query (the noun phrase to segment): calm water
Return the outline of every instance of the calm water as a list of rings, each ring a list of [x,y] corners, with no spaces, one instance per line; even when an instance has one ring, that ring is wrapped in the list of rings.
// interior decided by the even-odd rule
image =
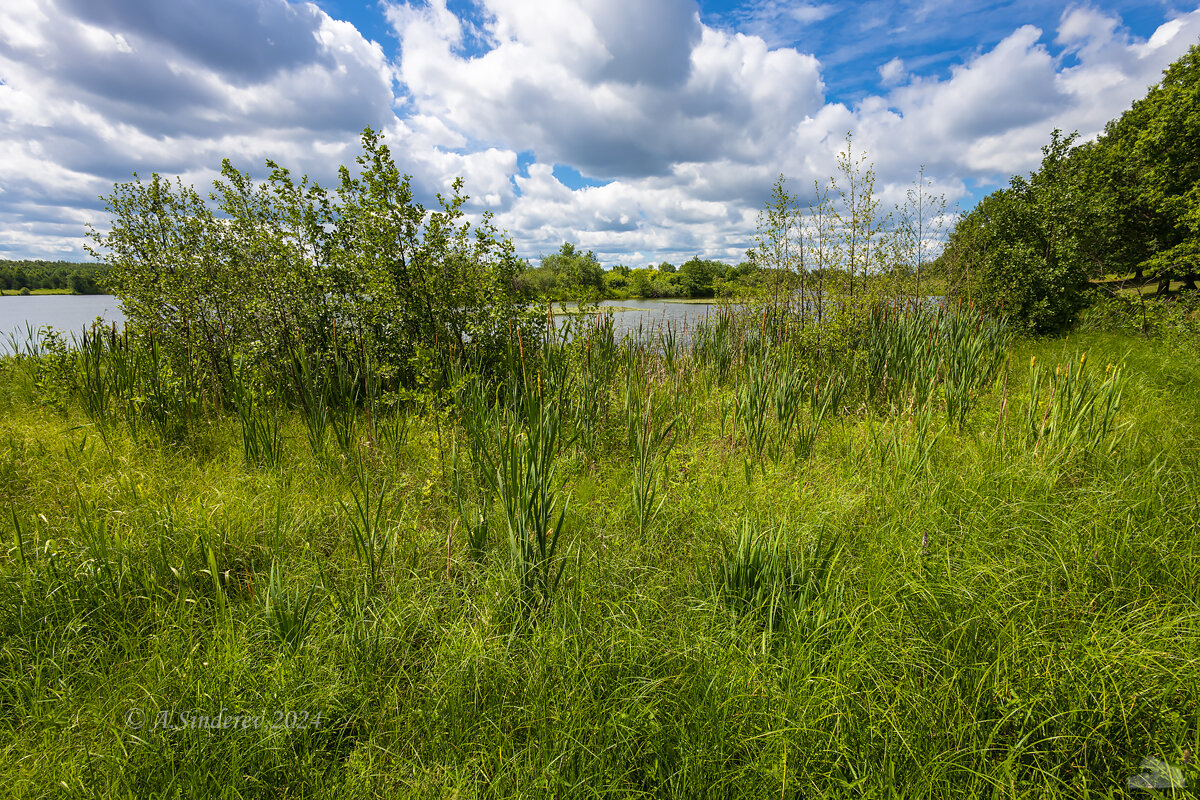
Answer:
[[[98,317],[108,322],[122,322],[125,318],[116,297],[105,295],[34,295],[30,296],[0,296],[0,352],[9,352],[11,336],[23,343],[30,328],[36,332],[41,326],[50,326],[71,333],[77,333],[90,324]]]
[[[708,314],[713,313],[717,305],[706,303],[685,303],[657,300],[634,300],[610,300],[599,303],[599,309],[613,308],[614,328],[618,336],[635,330],[640,326],[647,330],[660,330],[670,326],[682,335],[686,335],[689,329]]]
[[[69,333],[77,333],[99,317],[108,322],[122,322],[125,318],[116,297],[104,295],[75,296],[71,295],[22,296],[0,296],[0,352],[9,352],[11,335],[23,343],[29,329],[36,330],[47,325]],[[682,334],[708,313],[713,306],[706,303],[681,303],[658,300],[610,300],[599,303],[601,308],[624,309],[613,311],[615,327],[618,335],[637,329],[640,325],[647,329],[660,329],[669,324]]]
[[[24,342],[28,330],[48,325],[70,333],[77,333],[99,317],[108,322],[121,322],[125,319],[117,298],[105,295],[80,296],[64,295],[47,295],[22,297],[0,296],[0,353],[10,350],[10,336],[16,336],[19,341]],[[717,303],[684,303],[659,300],[630,300],[603,300],[598,307],[613,309],[614,323],[618,336],[637,329],[639,325],[648,330],[660,330],[669,325],[685,338],[692,327],[718,307]],[[926,299],[928,305],[935,306],[943,298],[931,297]]]

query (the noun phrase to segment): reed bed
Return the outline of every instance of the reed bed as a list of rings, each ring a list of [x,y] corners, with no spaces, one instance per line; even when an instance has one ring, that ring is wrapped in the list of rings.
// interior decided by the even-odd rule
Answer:
[[[386,384],[352,342],[273,365],[230,359],[222,386],[192,380],[179,357],[139,334],[97,328],[71,344],[42,338],[0,361],[0,528],[0,721],[5,783],[15,795],[330,796],[1119,796],[1145,756],[1171,763],[1193,788],[1200,745],[1200,541],[1197,537],[1200,361],[1138,340],[1092,333],[1063,342],[1017,340],[998,322],[953,310],[826,310],[820,329],[797,308],[721,309],[693,330],[614,333],[610,317],[577,318],[535,345],[514,336],[497,371],[462,362],[441,366],[427,388],[404,392]],[[309,723],[233,730],[152,724],[226,711]]]

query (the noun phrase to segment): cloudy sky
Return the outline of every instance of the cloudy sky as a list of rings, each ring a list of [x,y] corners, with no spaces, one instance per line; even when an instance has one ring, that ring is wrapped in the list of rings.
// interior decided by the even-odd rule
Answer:
[[[751,241],[757,212],[781,172],[799,194],[830,174],[847,131],[875,163],[884,200],[898,201],[922,164],[940,192],[964,209],[1015,173],[1034,169],[1052,128],[1093,135],[1161,78],[1161,71],[1200,39],[1200,6],[1150,0],[1058,5],[1030,0],[807,2],[794,0],[142,0],[4,0],[0,5],[0,257],[84,259],[85,224],[107,225],[100,196],[134,173],[160,172],[206,187],[223,157],[259,174],[266,157],[331,184],[339,164],[352,164],[364,125],[382,129],[402,169],[427,199],[463,175],[474,211],[492,209],[523,255],[535,258],[569,240],[596,251],[605,265],[684,260],[696,254],[737,262]]]

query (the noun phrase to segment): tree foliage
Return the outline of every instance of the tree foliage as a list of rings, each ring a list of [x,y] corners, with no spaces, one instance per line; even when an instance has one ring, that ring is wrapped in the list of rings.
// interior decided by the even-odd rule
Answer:
[[[1194,289],[1200,250],[1200,44],[1167,69],[1162,82],[1113,122],[1096,141],[1073,147],[1075,137],[1055,131],[1043,152],[1042,167],[1027,178],[1013,177],[1009,188],[989,196],[957,224],[942,262],[956,294],[1003,312],[1029,331],[1044,332],[1065,328],[1089,299],[1088,281],[1106,274],[1148,276],[1157,279],[1159,293],[1169,293],[1172,280],[1182,279],[1185,287]]]
[[[487,214],[475,227],[464,219],[462,181],[454,182],[449,198],[438,195],[439,209],[430,211],[415,201],[409,176],[401,174],[380,134],[365,129],[356,173],[342,166],[336,190],[329,190],[268,160],[269,177],[259,182],[227,161],[207,198],[190,186],[158,176],[117,184],[105,200],[114,220],[109,232],[92,231],[91,254],[111,265],[109,280],[133,324],[154,332],[176,357],[190,360],[218,379],[227,375],[233,355],[254,357],[262,364],[282,363],[298,349],[314,354],[350,342],[399,384],[409,386],[429,377],[429,369],[450,358],[496,359],[514,325],[532,333],[531,316],[515,291],[514,280],[521,267],[510,241],[496,230]]]
[[[1110,218],[1102,234],[1109,252],[1108,264],[1112,272],[1147,272],[1158,277],[1161,286],[1168,289],[1171,278],[1182,278],[1194,284],[1200,241],[1200,45],[1196,45],[1165,71],[1163,80],[1119,118],[1111,122],[1090,152],[1093,187],[1103,201]]]
[[[1013,176],[1009,188],[992,193],[963,219],[951,235],[946,256],[955,271],[970,277],[961,290],[982,306],[1003,314],[1028,331],[1041,333],[1058,330],[1070,324],[1085,303],[1089,277],[1097,271],[1096,260],[1089,255],[1096,241],[1089,235],[1089,221],[1095,216],[1079,164],[1080,156],[1071,149],[1076,135],[1064,136],[1054,130],[1050,144],[1044,147],[1041,168],[1027,177]]]

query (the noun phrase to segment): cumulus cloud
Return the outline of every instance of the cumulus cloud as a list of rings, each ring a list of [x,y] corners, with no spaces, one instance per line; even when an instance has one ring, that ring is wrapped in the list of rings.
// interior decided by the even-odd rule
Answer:
[[[540,160],[568,164],[597,179],[634,178],[668,173],[674,163],[706,160],[735,146],[746,161],[759,158],[778,141],[787,122],[816,110],[823,99],[817,60],[792,50],[769,50],[761,39],[716,31],[701,24],[692,0],[668,0],[654,5],[638,0],[565,0],[546,8],[517,0],[484,0],[484,29],[492,48],[477,56],[460,53],[464,27],[452,19],[442,0],[424,7],[392,6],[387,10],[401,43],[400,73],[421,113],[437,117],[474,140],[493,142],[511,149],[534,149]]]
[[[907,71],[903,61],[900,57],[895,57],[890,60],[878,68],[881,79],[884,85],[893,85],[902,82],[907,75]]]
[[[41,208],[57,205],[95,210],[99,193],[135,171],[190,175],[203,174],[227,155],[246,167],[259,166],[267,156],[329,173],[326,155],[342,156],[353,139],[346,135],[368,124],[382,126],[394,121],[393,70],[379,46],[365,41],[351,25],[331,19],[313,5],[292,6],[279,0],[160,3],[150,1],[8,0],[0,10],[0,139],[6,157],[0,160],[0,203],[9,222],[0,232],[0,250],[29,254],[29,232],[45,228],[48,254],[78,249],[82,224],[73,238],[50,226]]]
[[[1052,128],[1094,135],[1160,77],[1161,71],[1200,38],[1200,11],[1176,16],[1143,40],[1132,35],[1117,16],[1092,6],[1072,6],[1053,25],[1021,25],[1022,0],[1013,0],[1001,22],[993,4],[965,0],[954,13],[974,12],[989,19],[985,43],[953,54],[953,62],[933,70],[931,54],[896,51],[868,59],[889,41],[922,42],[950,30],[950,11],[922,0],[906,0],[902,8],[777,0],[748,0],[732,16],[705,18],[696,0],[555,0],[477,0],[465,9],[442,0],[385,1],[381,9],[396,38],[381,45],[311,3],[283,0],[7,0],[0,8],[0,254],[19,256],[77,255],[84,224],[104,225],[98,195],[133,171],[169,173],[203,185],[226,155],[244,168],[258,168],[266,156],[329,182],[337,165],[352,162],[362,126],[379,127],[424,199],[464,175],[473,210],[494,209],[524,255],[538,256],[571,239],[611,263],[649,263],[698,255],[740,261],[754,229],[755,216],[780,172],[802,199],[833,173],[847,131],[878,165],[879,189],[887,202],[900,200],[921,163],[952,200],[965,195],[967,184],[986,184],[1035,167]],[[858,62],[866,90],[842,95],[829,84],[830,64]],[[846,30],[846,45],[817,58],[816,48],[830,30]],[[561,164],[603,185],[568,186],[554,176]]]

